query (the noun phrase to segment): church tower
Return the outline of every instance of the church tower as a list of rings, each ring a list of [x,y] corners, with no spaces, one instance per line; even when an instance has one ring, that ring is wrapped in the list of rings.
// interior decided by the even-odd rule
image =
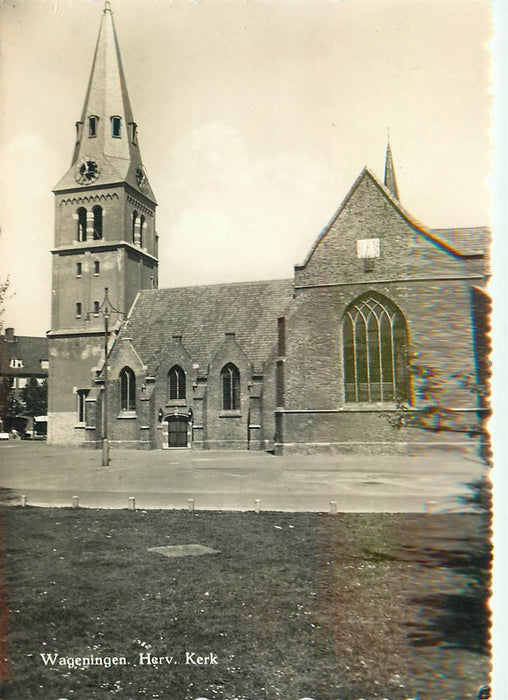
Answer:
[[[114,329],[127,314],[139,290],[157,287],[158,263],[157,236],[155,226],[156,201],[142,162],[137,129],[130,103],[110,3],[106,1],[81,118],[76,124],[76,134],[71,166],[55,188],[55,234],[52,279],[52,330],[48,333],[50,356],[48,417],[49,421],[48,440],[54,444],[81,444],[85,441],[84,430],[85,399],[95,373],[102,365],[104,358],[104,318],[102,301],[107,287],[110,304],[122,313],[113,313],[109,319],[109,327]]]

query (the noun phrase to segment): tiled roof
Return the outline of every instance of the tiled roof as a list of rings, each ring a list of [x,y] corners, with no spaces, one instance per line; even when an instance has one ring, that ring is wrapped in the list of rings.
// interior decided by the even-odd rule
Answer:
[[[7,342],[2,334],[0,337],[0,371],[2,375],[13,376],[25,376],[27,375],[48,376],[48,369],[41,366],[41,360],[48,360],[48,346],[47,339],[43,337],[14,336],[14,342]],[[23,367],[10,367],[11,360],[22,360]]]
[[[205,369],[225,340],[225,332],[234,332],[236,340],[256,369],[261,369],[263,364],[267,360],[277,341],[277,318],[285,314],[292,298],[293,280],[272,280],[270,281],[235,283],[141,291],[131,311],[128,321],[119,336],[132,338],[133,344],[149,371],[156,372],[162,351],[172,340],[172,335],[181,335],[183,344],[189,352],[194,362],[199,363],[201,369]]]
[[[483,254],[487,254],[489,249],[491,239],[489,227],[472,227],[470,228],[433,229],[429,229],[429,233],[443,242],[463,256]]]

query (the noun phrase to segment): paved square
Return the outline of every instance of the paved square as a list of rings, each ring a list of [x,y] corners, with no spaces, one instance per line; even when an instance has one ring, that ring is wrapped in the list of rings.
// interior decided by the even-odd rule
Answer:
[[[425,453],[398,455],[305,455],[276,457],[263,452],[171,450],[148,451],[132,450],[111,450],[110,466],[101,466],[101,451],[50,446],[46,444],[11,440],[0,444],[0,478],[4,503],[21,504],[21,496],[26,494],[28,506],[72,506],[74,496],[78,496],[80,508],[129,508],[129,498],[134,497],[137,509],[187,509],[189,500],[193,500],[195,510],[214,510],[312,512],[330,512],[330,502],[337,502],[337,512],[425,512],[430,502],[433,512],[452,512],[464,507],[459,498],[470,494],[468,485],[489,471],[476,453],[474,442],[469,450],[427,449]]]

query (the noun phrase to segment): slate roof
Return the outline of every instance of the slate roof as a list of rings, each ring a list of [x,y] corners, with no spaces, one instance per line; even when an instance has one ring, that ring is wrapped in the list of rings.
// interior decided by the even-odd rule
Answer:
[[[132,338],[133,345],[150,372],[156,372],[161,354],[171,342],[173,335],[182,335],[182,343],[201,370],[205,370],[225,340],[225,332],[235,332],[235,339],[259,372],[277,343],[277,318],[284,315],[292,299],[293,291],[293,280],[289,279],[160,289],[140,291],[127,320],[118,338]]]
[[[22,376],[35,375],[41,377],[48,376],[48,370],[41,367],[41,360],[48,360],[48,343],[46,337],[14,336],[14,342],[7,342],[2,334],[0,337],[0,371],[3,376]],[[23,360],[23,368],[11,368],[9,365],[11,359]]]
[[[442,241],[463,256],[487,254],[490,246],[491,239],[489,227],[471,227],[470,228],[428,229],[431,234]]]

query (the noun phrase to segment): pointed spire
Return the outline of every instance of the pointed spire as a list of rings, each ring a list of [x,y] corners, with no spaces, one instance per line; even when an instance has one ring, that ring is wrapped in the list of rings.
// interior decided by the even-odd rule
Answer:
[[[399,199],[399,195],[393,160],[390,143],[389,136],[388,138],[385,163],[385,167],[384,184],[387,188],[398,201]]]
[[[75,169],[81,161],[95,161],[98,176],[86,184],[103,185],[125,182],[143,193],[149,199],[155,203],[155,198],[143,167],[138,141],[137,126],[134,120],[128,93],[110,2],[105,0],[91,72],[80,120],[76,125],[77,133],[70,170],[58,184],[56,190],[76,186]],[[78,179],[78,184],[84,184]]]
[[[80,121],[81,133],[75,148],[73,162],[79,158],[92,152],[116,158],[130,159],[137,150],[133,143],[130,132],[133,128],[134,121],[127,89],[110,3],[106,0],[102,17],[90,78]],[[119,118],[115,133],[113,122],[114,118]],[[93,133],[93,144],[89,138]],[[91,117],[94,123],[90,124]]]

